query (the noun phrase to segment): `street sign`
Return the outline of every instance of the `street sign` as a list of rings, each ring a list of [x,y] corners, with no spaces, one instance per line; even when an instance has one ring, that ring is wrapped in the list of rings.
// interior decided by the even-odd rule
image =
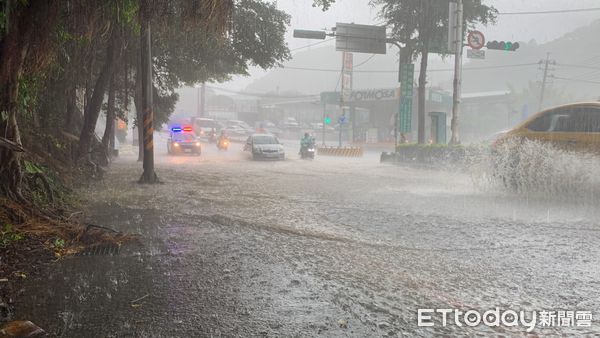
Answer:
[[[402,64],[400,71],[401,93],[399,111],[399,131],[402,133],[409,133],[412,129],[412,108],[414,72],[414,64]]]
[[[448,49],[448,32],[443,31],[439,31],[439,33],[434,33],[429,42],[429,53],[445,54],[449,54],[453,53],[453,50]]]
[[[457,12],[458,8],[456,2],[450,1],[449,4],[449,18],[448,23],[447,46],[448,51],[456,51],[456,43],[458,42],[457,29]]]
[[[346,101],[350,100],[352,90],[353,66],[353,53],[343,51],[342,56],[343,67],[342,74],[342,87],[341,85],[342,93],[342,101]]]
[[[364,25],[343,23],[336,23],[336,50],[339,51],[378,54],[386,54],[386,42],[387,44],[386,30],[385,26]]]
[[[474,59],[485,59],[485,51],[483,50],[479,50],[467,49],[467,58]]]
[[[485,38],[483,33],[479,31],[473,30],[475,31],[470,31],[467,38],[467,42],[470,47],[475,50],[479,50],[483,47],[485,46]]]

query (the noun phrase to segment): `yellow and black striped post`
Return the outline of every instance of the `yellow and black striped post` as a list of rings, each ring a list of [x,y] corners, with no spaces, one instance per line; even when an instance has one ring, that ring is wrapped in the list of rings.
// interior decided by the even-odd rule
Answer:
[[[317,150],[318,155],[328,156],[349,157],[363,157],[363,149],[360,147],[318,147]]]
[[[158,183],[158,178],[154,170],[153,122],[152,77],[151,42],[151,31],[149,19],[146,15],[142,15],[142,20],[144,21],[141,25],[141,61],[142,93],[143,119],[142,126],[143,130],[142,134],[144,146],[143,155],[143,173],[139,183]],[[142,1],[143,6],[148,6],[147,1]]]

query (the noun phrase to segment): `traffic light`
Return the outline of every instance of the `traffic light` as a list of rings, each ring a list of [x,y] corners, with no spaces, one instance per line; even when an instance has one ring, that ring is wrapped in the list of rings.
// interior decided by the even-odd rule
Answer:
[[[331,119],[329,115],[328,115],[324,118],[324,122],[326,126],[327,125],[331,124]]]
[[[495,41],[491,41],[487,42],[486,47],[491,50],[516,51],[520,46],[518,42],[511,42],[499,41],[493,40]]]

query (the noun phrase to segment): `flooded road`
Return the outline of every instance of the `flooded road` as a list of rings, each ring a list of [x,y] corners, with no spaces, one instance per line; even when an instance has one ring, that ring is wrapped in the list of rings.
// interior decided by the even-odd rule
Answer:
[[[44,280],[28,280],[15,317],[30,319],[53,334],[60,337],[335,336],[523,335],[526,327],[444,326],[437,317],[431,327],[417,327],[417,310],[448,308],[486,310],[496,308],[529,311],[593,311],[592,326],[536,327],[533,334],[600,335],[600,255],[597,201],[569,201],[510,194],[500,189],[479,186],[470,174],[380,164],[376,152],[361,158],[336,158],[318,157],[313,161],[298,160],[296,141],[285,142],[288,160],[280,162],[251,161],[237,143],[227,152],[218,152],[213,144],[205,145],[202,156],[168,156],[162,146],[156,153],[157,172],[163,183],[152,187],[135,183],[142,170],[132,154],[124,154],[112,166],[104,181],[81,191],[90,222],[139,235],[142,243],[123,247],[117,255],[100,254],[71,257],[57,262]]]

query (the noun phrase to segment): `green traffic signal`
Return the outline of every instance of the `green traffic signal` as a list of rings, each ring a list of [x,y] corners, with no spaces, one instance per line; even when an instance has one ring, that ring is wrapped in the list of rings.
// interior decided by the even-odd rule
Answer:
[[[331,124],[331,119],[328,115],[326,118],[325,116],[324,123],[327,125]]]
[[[499,41],[493,40],[495,41],[488,41],[486,45],[487,48],[491,50],[516,51],[520,46],[518,42],[511,42]]]

